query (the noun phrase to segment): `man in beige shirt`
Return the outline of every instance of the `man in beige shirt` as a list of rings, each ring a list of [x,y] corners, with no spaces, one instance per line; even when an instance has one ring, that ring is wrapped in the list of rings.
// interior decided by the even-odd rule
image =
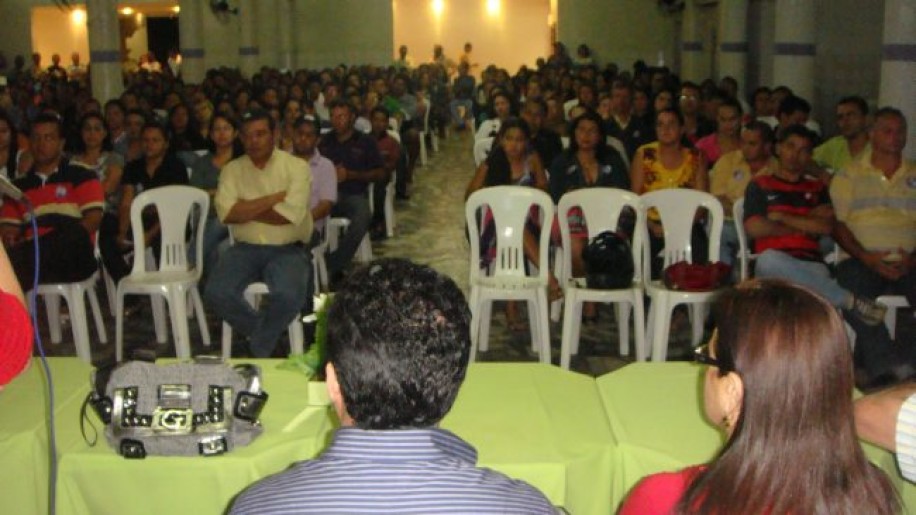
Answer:
[[[216,210],[221,221],[229,226],[235,242],[221,257],[207,284],[205,295],[209,308],[250,341],[250,353],[255,357],[270,357],[280,337],[293,318],[298,316],[307,299],[311,264],[305,245],[310,239],[312,226],[309,204],[311,172],[307,162],[275,147],[275,123],[267,111],[255,110],[243,115],[242,139],[246,150],[245,155],[226,164],[221,172],[215,200]],[[255,309],[245,301],[243,293],[247,286],[255,282],[265,282],[270,293],[259,309]]]
[[[745,189],[752,178],[761,173],[771,173],[776,169],[777,163],[772,153],[773,131],[765,122],[751,121],[741,132],[739,150],[722,155],[710,172],[710,192],[719,199],[723,207],[725,215],[720,246],[720,261],[730,265],[734,264],[739,245],[735,223],[731,216],[735,201],[744,198]]]

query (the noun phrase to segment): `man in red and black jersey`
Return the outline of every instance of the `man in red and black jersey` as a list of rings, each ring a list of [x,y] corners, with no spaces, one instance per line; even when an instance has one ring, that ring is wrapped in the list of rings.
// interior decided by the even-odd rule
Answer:
[[[54,114],[41,114],[33,121],[30,138],[34,164],[28,173],[14,182],[31,204],[37,224],[40,249],[39,282],[46,283],[75,282],[85,280],[97,270],[92,240],[101,220],[104,195],[99,179],[93,171],[68,165],[62,154],[63,144],[61,119]],[[25,203],[5,198],[0,213],[0,236],[8,250],[9,256],[18,280],[25,291],[32,288],[35,268],[32,223]]]
[[[780,133],[777,146],[778,170],[771,175],[757,175],[748,186],[745,195],[744,225],[749,238],[754,239],[754,250],[758,255],[755,272],[756,277],[778,277],[806,286],[824,297],[834,305],[857,317],[867,324],[876,325],[883,322],[886,307],[868,298],[856,296],[842,287],[832,278],[819,249],[818,241],[821,236],[830,235],[834,226],[834,212],[825,183],[804,174],[811,162],[812,151],[816,135],[801,125],[791,125]]]

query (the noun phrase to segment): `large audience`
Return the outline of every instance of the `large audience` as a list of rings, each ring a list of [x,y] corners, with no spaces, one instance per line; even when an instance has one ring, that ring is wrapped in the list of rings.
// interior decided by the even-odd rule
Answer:
[[[470,44],[456,64],[437,47],[433,61],[414,66],[405,46],[390,66],[344,65],[318,70],[278,70],[266,66],[249,78],[230,68],[210,69],[200,84],[185,84],[174,66],[144,67],[126,74],[123,95],[103,103],[92,97],[86,72],[69,74],[56,59],[50,68],[41,68],[39,55],[28,70],[20,58],[0,97],[0,172],[26,191],[39,191],[31,200],[38,219],[38,235],[47,251],[38,265],[45,281],[80,281],[94,273],[93,241],[97,244],[106,271],[116,283],[131,272],[127,254],[137,237],[154,244],[160,234],[156,212],[143,213],[143,234],[132,234],[130,204],[139,193],[167,185],[188,184],[206,191],[214,200],[203,240],[207,306],[249,338],[237,351],[261,357],[276,353],[276,340],[316,286],[293,278],[310,277],[305,250],[320,244],[328,216],[349,219],[349,228],[327,260],[332,285],[345,284],[350,263],[365,238],[386,238],[383,204],[386,187],[393,182],[397,197],[406,199],[427,138],[465,132],[478,165],[466,193],[497,185],[527,186],[548,192],[556,204],[564,194],[581,188],[612,187],[641,194],[666,189],[690,189],[712,193],[726,211],[720,256],[707,256],[706,218],[697,215],[691,237],[695,261],[719,260],[737,265],[738,230],[746,230],[757,256],[756,277],[788,280],[809,290],[776,282],[757,282],[720,301],[717,338],[703,359],[719,372],[707,376],[707,415],[718,417],[730,441],[715,462],[673,477],[652,479],[636,490],[623,512],[729,511],[737,505],[755,512],[823,511],[827,505],[852,514],[866,506],[883,513],[898,509],[890,487],[852,451],[843,459],[844,473],[859,489],[839,489],[826,462],[806,493],[785,481],[759,481],[760,489],[744,493],[734,474],[774,474],[774,468],[750,472],[742,462],[756,445],[768,444],[756,431],[775,408],[753,396],[758,384],[789,396],[760,371],[766,351],[781,359],[824,351],[822,367],[849,367],[840,320],[845,320],[858,336],[853,362],[859,387],[877,388],[916,376],[916,351],[896,345],[884,323],[883,294],[901,295],[916,306],[916,189],[916,167],[903,159],[907,119],[893,106],[873,110],[853,92],[836,103],[838,135],[824,134],[811,116],[811,105],[784,86],[758,88],[742,99],[738,82],[730,77],[696,83],[679,79],[670,69],[637,62],[629,69],[594,64],[584,44],[573,57],[557,42],[550,56],[515,71],[472,63]],[[34,272],[25,205],[7,197],[0,213],[0,231],[17,277],[27,290]],[[258,320],[240,298],[237,272],[277,275],[271,288],[283,301],[271,302]],[[573,273],[586,274],[581,252],[590,237],[582,212],[569,211]],[[850,440],[851,403],[843,402],[822,418]],[[657,212],[647,213],[651,256],[662,253],[665,231]],[[535,235],[543,228],[532,220],[525,229],[525,255],[539,267]],[[244,178],[254,168],[282,177],[280,191]],[[789,374],[799,388],[834,388],[844,397],[853,386],[846,380],[812,386]],[[494,235],[483,229],[482,267],[493,259]],[[756,312],[770,315],[751,341],[744,341]],[[283,274],[270,269],[263,246],[289,266]],[[520,326],[518,307],[507,304],[509,328]],[[562,284],[550,276],[549,298],[562,298]],[[783,490],[797,493],[802,503],[765,494]],[[588,302],[582,310],[586,320],[596,317],[596,306]],[[827,406],[800,406],[800,419]],[[831,443],[805,433],[828,455]],[[662,260],[652,259],[653,276],[662,274]],[[620,231],[632,232],[632,219],[622,218]],[[245,196],[244,187],[255,187],[262,197]],[[659,508],[657,490],[671,497]],[[730,497],[709,495],[724,487]],[[828,267],[826,254],[838,256]]]

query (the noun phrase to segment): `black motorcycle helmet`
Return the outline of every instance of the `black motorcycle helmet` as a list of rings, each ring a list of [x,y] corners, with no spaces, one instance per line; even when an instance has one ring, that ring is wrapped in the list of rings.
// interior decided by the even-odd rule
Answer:
[[[583,250],[583,258],[586,268],[586,279],[587,287],[591,289],[618,289],[630,287],[634,277],[634,264],[630,245],[626,238],[616,232],[604,231],[594,237]]]

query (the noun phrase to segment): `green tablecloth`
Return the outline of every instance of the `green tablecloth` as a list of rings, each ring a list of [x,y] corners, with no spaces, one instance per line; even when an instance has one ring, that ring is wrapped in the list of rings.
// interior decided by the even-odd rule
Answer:
[[[612,494],[615,509],[630,489],[644,476],[661,471],[672,471],[711,460],[724,442],[722,434],[705,421],[702,411],[702,386],[704,368],[692,363],[635,363],[597,379],[598,388],[608,416],[615,448]],[[900,477],[893,454],[863,443],[867,456],[888,474],[901,496],[908,512],[916,512],[916,487]]]
[[[563,506],[573,515],[608,514],[612,511],[610,494],[612,449],[608,425],[592,378],[547,365],[532,363],[497,364],[477,363],[472,365],[453,409],[442,423],[442,427],[453,431],[478,449],[479,464],[528,482],[541,490],[553,504]]]
[[[271,395],[261,417],[265,432],[247,447],[240,447],[225,455],[207,458],[154,456],[141,460],[127,460],[119,456],[103,441],[91,448],[81,440],[74,445],[62,448],[57,491],[59,514],[141,513],[170,513],[221,514],[234,496],[256,480],[283,470],[294,462],[313,457],[325,446],[335,423],[334,418],[325,400],[309,393],[309,389],[323,390],[323,385],[306,382],[304,376],[296,372],[277,369],[278,360],[240,360],[240,362],[261,364],[264,389]]]
[[[49,468],[47,410],[48,395],[42,366],[39,359],[33,359],[30,368],[0,391],[0,480],[0,514],[45,514],[48,510],[48,472]],[[55,396],[55,422],[59,447],[72,444],[75,437],[79,440],[78,419],[79,410],[82,401],[88,391],[91,366],[77,359],[60,359],[50,358]],[[76,432],[68,431],[72,427],[76,427]]]

